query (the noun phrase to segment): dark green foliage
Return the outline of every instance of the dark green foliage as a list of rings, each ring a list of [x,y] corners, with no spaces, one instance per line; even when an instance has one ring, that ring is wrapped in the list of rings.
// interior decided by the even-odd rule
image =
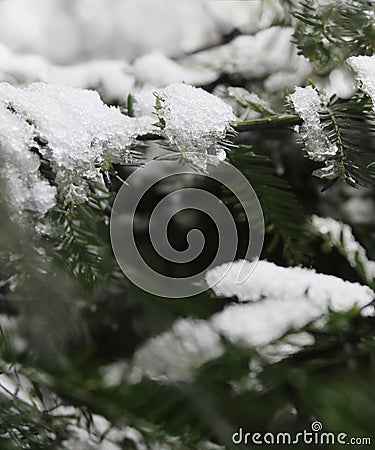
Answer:
[[[247,177],[251,184],[260,201],[265,218],[266,232],[271,238],[267,251],[268,254],[272,254],[272,252],[280,242],[282,243],[284,258],[290,264],[297,264],[302,261],[307,261],[308,255],[308,244],[307,218],[306,213],[303,208],[299,203],[288,182],[282,177],[277,174],[271,160],[267,157],[262,155],[257,155],[243,147],[229,154],[229,160],[236,167]]]
[[[325,110],[321,115],[321,119],[324,130],[328,139],[338,147],[339,153],[336,159],[337,166],[330,179],[344,181],[353,186],[359,185],[366,186],[375,182],[375,167],[374,163],[375,147],[375,117],[372,104],[368,98],[362,94],[358,94],[348,100],[332,97],[327,104]]]
[[[338,5],[334,2],[330,5],[322,6],[317,9],[314,2],[302,1],[300,10],[294,12],[293,14],[298,20],[294,37],[300,52],[314,64],[319,73],[325,74],[337,66],[342,64],[348,57],[360,55],[372,55],[375,48],[375,33],[372,14],[374,6],[373,0],[352,0]]]
[[[114,196],[98,184],[91,184],[89,199],[86,204],[72,205],[57,213],[53,213],[53,219],[61,225],[61,239],[56,239],[56,249],[57,255],[61,262],[71,274],[75,278],[85,287],[90,290],[94,289],[95,284],[103,281],[113,269],[114,263],[109,241],[109,232],[108,227],[110,211],[110,202]]]

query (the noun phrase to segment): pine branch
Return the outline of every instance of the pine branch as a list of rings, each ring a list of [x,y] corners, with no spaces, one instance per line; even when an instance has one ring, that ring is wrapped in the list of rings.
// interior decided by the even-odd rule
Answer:
[[[56,255],[69,272],[80,282],[82,287],[88,290],[92,292],[99,280],[104,280],[112,270],[113,266],[113,258],[109,244],[107,217],[109,213],[110,201],[113,193],[109,193],[98,184],[92,183],[91,182],[89,196],[87,204],[83,204],[54,213],[57,217],[53,218],[64,228],[64,238],[60,241],[56,241]]]
[[[232,127],[237,133],[269,129],[282,128],[291,127],[296,125],[300,125],[302,122],[298,115],[288,114],[283,114],[281,115],[277,115],[261,118],[243,121],[233,122]],[[150,133],[151,134],[142,135],[137,138],[139,141],[158,140],[165,140],[164,136],[160,134],[156,134]]]
[[[302,121],[298,115],[282,115],[278,116],[273,116],[256,119],[238,122],[233,124],[233,128],[238,132],[245,132],[266,129],[280,128],[289,127],[297,125],[301,125]]]
[[[336,247],[341,254],[346,258],[351,266],[357,271],[363,282],[367,284],[373,289],[375,288],[375,262],[368,259],[366,251],[356,240],[350,226],[331,218],[324,218],[314,215],[312,218],[312,225],[315,233],[321,236],[330,247]]]
[[[375,117],[371,103],[366,96],[359,94],[349,100],[341,99],[335,96],[331,98],[326,107],[326,111],[321,114],[321,120],[325,133],[330,141],[338,146],[339,153],[335,159],[335,168],[330,181],[342,180],[353,186],[360,185],[367,186],[375,181],[375,167],[373,163],[375,151]]]

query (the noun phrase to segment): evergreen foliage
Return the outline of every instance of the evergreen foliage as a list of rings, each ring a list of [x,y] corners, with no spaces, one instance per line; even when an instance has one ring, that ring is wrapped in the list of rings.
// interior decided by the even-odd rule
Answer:
[[[143,164],[149,147],[162,161],[165,148],[197,169],[196,187],[205,168],[202,163],[218,162],[218,148],[250,182],[261,203],[265,220],[265,244],[261,258],[289,267],[303,265],[364,286],[374,289],[373,197],[375,173],[375,112],[369,96],[359,91],[346,98],[324,94],[329,74],[352,56],[373,55],[375,46],[374,1],[347,0],[339,6],[334,2],[274,2],[283,12],[272,25],[293,26],[296,46],[312,65],[310,85],[319,96],[318,119],[321,139],[336,147],[338,153],[312,158],[305,140],[307,153],[296,137],[306,122],[290,101],[292,89],[272,94],[264,88],[265,77],[217,75],[213,84],[201,84],[209,97],[211,91],[230,103],[237,117],[215,129],[215,123],[199,119],[205,105],[195,90],[194,125],[205,141],[203,147],[176,127],[166,131],[169,109],[160,114],[161,96],[156,91],[156,107],[149,114],[155,126],[141,132],[128,146],[126,163],[112,158],[95,161],[96,179],[81,178],[86,188],[84,201],[65,197],[63,189],[59,190],[58,165],[52,165],[48,144],[38,133],[28,150],[39,158],[38,178],[57,188],[56,202],[41,222],[34,218],[27,224],[12,220],[6,165],[0,153],[0,236],[0,449],[115,449],[216,450],[248,447],[233,444],[231,437],[240,427],[249,432],[310,430],[311,421],[321,420],[325,431],[374,438],[373,429],[375,414],[372,381],[374,366],[374,298],[366,305],[360,304],[360,293],[348,311],[331,309],[318,320],[296,329],[289,329],[282,338],[266,346],[252,347],[235,341],[212,326],[216,315],[241,302],[238,297],[217,297],[212,290],[192,298],[171,300],[150,295],[133,286],[119,270],[111,248],[109,220],[114,197],[131,172]],[[185,330],[175,331],[180,319],[193,326],[200,320],[210,326],[217,337],[219,352],[210,359]],[[150,377],[137,358],[148,344],[162,368],[186,363],[186,378],[181,380],[165,375]],[[131,93],[120,104],[122,114],[137,121],[140,116],[135,98]],[[232,193],[224,189],[218,195],[232,210],[240,228],[243,215]],[[153,187],[152,198],[157,199],[176,189],[173,183]],[[354,198],[356,206],[367,205],[370,217],[351,220]],[[233,80],[243,89],[242,96],[224,91]],[[175,239],[182,248],[186,244],[184,230],[178,227]],[[331,219],[318,217],[331,214],[329,205],[336,205]],[[0,150],[4,155],[2,130],[0,124]],[[296,287],[286,284],[292,298]],[[207,182],[204,189],[217,189]],[[161,335],[161,348],[154,344]],[[260,96],[247,97],[250,90]],[[22,118],[34,131],[38,128]],[[186,110],[186,126],[191,111]]]

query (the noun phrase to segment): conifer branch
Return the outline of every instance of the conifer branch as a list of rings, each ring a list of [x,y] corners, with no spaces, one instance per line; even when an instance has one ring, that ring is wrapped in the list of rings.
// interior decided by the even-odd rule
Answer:
[[[265,129],[284,128],[302,124],[302,119],[298,115],[288,114],[286,115],[272,116],[243,121],[234,122],[232,126],[234,130],[240,133]],[[140,135],[137,139],[141,141],[156,140],[161,140],[165,138],[162,135],[154,133],[148,133],[150,134]]]

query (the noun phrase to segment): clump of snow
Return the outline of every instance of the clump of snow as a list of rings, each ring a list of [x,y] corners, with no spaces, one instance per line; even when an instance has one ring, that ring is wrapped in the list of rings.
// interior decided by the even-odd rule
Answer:
[[[360,308],[369,304],[374,299],[374,292],[368,287],[355,283],[351,283],[330,275],[318,274],[313,270],[296,267],[284,268],[265,261],[260,261],[253,271],[252,263],[241,261],[225,264],[211,270],[207,274],[206,279],[216,295],[228,297],[236,296],[240,301],[249,303],[234,304],[213,316],[212,321],[215,330],[223,334],[235,342],[243,343],[252,346],[262,346],[267,345],[282,337],[286,333],[291,330],[299,330],[309,324],[325,316],[330,311],[346,311],[355,306]],[[251,275],[242,282],[237,282],[239,270],[242,274],[247,267]],[[363,313],[369,313],[368,309],[364,308]]]
[[[223,354],[223,347],[219,336],[212,328],[208,322],[202,320],[184,319],[176,321],[171,330],[169,330],[145,343],[136,353],[133,362],[135,366],[139,368],[148,376],[155,379],[159,378],[163,379],[167,378],[169,381],[184,380],[190,379],[196,369],[209,360],[217,358]]]
[[[208,12],[205,0],[191,0],[187,2],[178,2],[171,0],[160,0],[153,2],[146,0],[131,1],[117,0],[80,0],[79,2],[62,0],[13,0],[9,1],[0,1],[0,40],[18,51],[38,53],[56,62],[65,64],[99,57],[132,59],[140,55],[160,48],[169,55],[175,55],[214,43],[221,37],[217,22]]]
[[[38,156],[28,150],[34,145],[33,138],[33,132],[31,126],[7,109],[7,104],[0,104],[0,177],[5,181],[5,185],[7,190],[6,194],[10,214],[13,219],[21,218],[22,221],[26,211],[33,211],[37,217],[42,217],[48,210],[54,206],[55,202],[56,189],[46,181],[42,179],[38,171],[40,163]]]
[[[71,65],[56,65],[52,64],[43,57],[36,55],[27,55],[15,53],[0,43],[0,81],[6,81],[12,84],[18,84],[25,85],[40,81],[55,85],[98,90],[103,97],[108,101],[116,101],[123,102],[126,97],[133,88],[135,82],[131,67],[126,61],[116,60],[97,60]]]
[[[233,263],[227,263],[210,270],[206,275],[206,281],[218,296],[232,297],[236,296],[241,302],[256,301],[266,298],[277,298],[281,302],[285,300],[299,301],[308,299],[312,302],[324,303],[327,307],[329,305],[336,310],[349,305],[349,308],[357,302],[359,306],[365,304],[371,300],[373,293],[368,287],[355,283],[348,282],[334,276],[317,273],[313,270],[299,267],[281,267],[271,262],[261,261],[255,267],[252,263],[240,260]],[[240,269],[242,274],[241,278],[237,279]],[[249,276],[245,276],[246,268],[249,272]]]
[[[264,261],[259,262],[253,271],[253,263],[245,261],[238,261],[234,263],[224,264],[209,271],[206,276],[207,283],[217,296],[231,297],[235,296],[240,300],[240,304],[231,304],[205,321],[194,319],[177,320],[171,329],[147,341],[135,354],[133,365],[142,371],[146,376],[166,382],[191,379],[195,370],[205,363],[222,355],[224,350],[220,335],[236,343],[256,349],[261,357],[272,363],[299,351],[304,347],[314,343],[313,337],[302,329],[311,323],[318,327],[325,323],[325,318],[330,311],[347,311],[354,307],[362,308],[368,305],[374,298],[374,293],[369,287],[345,281],[336,277],[317,273],[313,270],[296,267],[286,268]],[[363,314],[373,313],[372,307],[362,309]]]
[[[91,89],[95,89],[108,101],[116,100],[122,102],[133,88],[135,82],[134,77],[131,73],[131,69],[127,62],[119,60],[96,60],[69,66],[60,66],[52,65],[47,81],[52,84],[64,86]]]
[[[352,97],[355,93],[357,89],[355,79],[351,70],[346,66],[340,66],[332,70],[329,75],[329,82],[325,89],[328,97],[331,97],[331,95],[337,95],[338,97],[346,99]]]
[[[163,87],[173,83],[182,82],[195,85],[203,85],[208,84],[216,80],[218,76],[216,72],[207,68],[197,68],[184,66],[166,56],[160,52],[154,52],[142,56],[134,61],[133,66],[134,75],[139,83],[150,84],[157,87]]]
[[[53,86],[42,83],[35,83],[23,89],[14,87],[6,83],[0,83],[0,112],[2,116],[0,138],[0,144],[5,150],[2,156],[5,160],[6,166],[14,167],[14,171],[8,172],[9,180],[20,180],[17,185],[12,184],[12,203],[23,205],[20,210],[33,205],[41,215],[51,208],[56,190],[45,181],[41,180],[38,171],[40,161],[36,154],[30,153],[29,149],[33,147],[49,162],[56,174],[56,182],[60,192],[69,200],[85,199],[85,180],[95,179],[99,173],[99,166],[105,162],[122,163],[130,160],[129,148],[139,134],[145,134],[151,127],[149,118],[131,118],[122,114],[118,108],[105,106],[96,92],[71,88]],[[29,202],[31,195],[37,203]],[[19,177],[13,177],[17,170]]]
[[[319,94],[311,85],[304,88],[298,86],[290,97],[296,112],[303,120],[303,124],[301,127],[301,134],[306,144],[306,150],[311,159],[318,161],[322,161],[331,156],[335,156],[338,151],[337,145],[330,142],[323,130],[319,114],[322,110],[321,99]]]
[[[157,90],[155,86],[149,85],[146,84],[140,88],[135,88],[132,93],[132,96],[135,101],[133,105],[134,112],[136,116],[152,116],[155,123],[157,119],[154,114],[155,112],[156,98],[154,94]]]
[[[345,224],[330,217],[324,218],[313,215],[312,218],[312,224],[316,231],[328,239],[332,246],[336,246],[339,250],[348,260],[352,267],[356,267],[360,266],[363,269],[366,280],[370,282],[374,282],[375,274],[375,262],[368,259],[364,248],[356,241],[350,226]]]
[[[180,83],[181,84],[173,84],[163,89],[156,90],[156,94],[160,101],[160,105],[158,108],[158,116],[165,122],[164,133],[171,143],[177,147],[181,152],[197,152],[205,154],[215,154],[218,142],[225,137],[226,132],[229,130],[231,121],[235,120],[232,108],[217,97],[206,92],[203,89]]]
[[[228,74],[239,75],[247,79],[258,78],[262,78],[278,72],[284,73],[285,84],[281,87],[290,86],[291,82],[298,84],[302,83],[311,71],[311,67],[307,60],[302,56],[298,55],[296,46],[291,41],[294,30],[292,28],[275,26],[260,31],[253,35],[242,35],[235,38],[229,43],[213,49],[201,52],[189,58],[188,61],[192,64],[196,65],[200,64],[204,67],[208,67],[215,71]],[[283,81],[279,77],[279,80],[269,81],[269,88],[274,91],[276,84],[282,85]]]
[[[215,1],[207,2],[208,9],[219,22],[223,29],[228,33],[233,27],[244,33],[250,33],[270,26],[275,22],[280,23],[284,16],[285,10],[280,0],[274,0],[265,2],[264,0],[240,1],[235,3],[231,0]]]
[[[360,88],[367,94],[370,96],[374,105],[374,111],[375,109],[375,56],[358,56],[354,57],[351,57],[347,60],[347,64],[356,72],[357,78],[360,84]]]
[[[305,347],[311,346],[315,343],[315,339],[310,333],[304,332],[299,332],[286,335],[285,337],[278,341],[265,346],[261,350],[261,355],[263,359],[270,363],[276,363],[290,356],[299,352]]]
[[[6,46],[0,43],[0,80],[4,81],[22,83],[28,83],[36,81],[46,81],[50,70],[50,63],[43,57],[38,55],[26,54],[18,54],[13,52]]]

